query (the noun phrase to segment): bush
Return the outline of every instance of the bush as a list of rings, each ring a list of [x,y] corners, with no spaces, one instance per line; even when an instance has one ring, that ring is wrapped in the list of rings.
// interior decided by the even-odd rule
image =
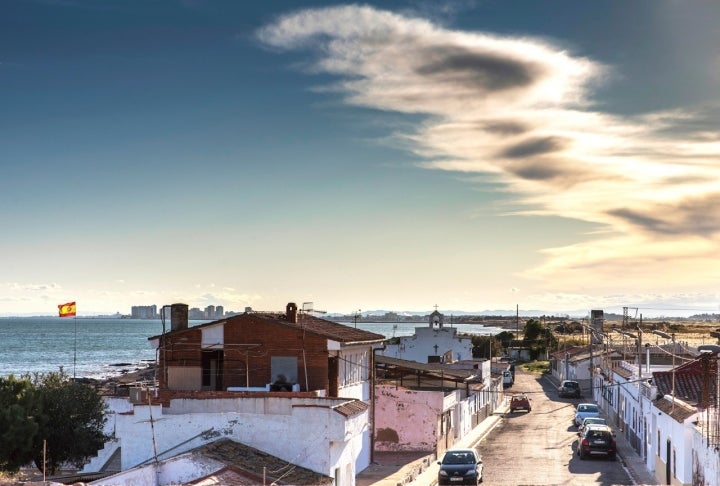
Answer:
[[[46,448],[45,465],[52,475],[61,464],[69,463],[79,468],[102,447],[107,438],[103,431],[106,419],[104,402],[95,389],[72,380],[62,369],[58,373],[37,374],[16,379],[12,376],[0,380],[0,470],[12,472],[33,461],[39,470],[43,470],[43,448]]]

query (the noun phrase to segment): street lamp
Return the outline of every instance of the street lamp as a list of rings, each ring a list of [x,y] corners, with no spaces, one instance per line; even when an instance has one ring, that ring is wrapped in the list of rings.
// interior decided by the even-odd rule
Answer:
[[[358,309],[356,313],[355,313],[353,317],[354,321],[354,325],[356,329],[357,327],[357,319],[362,316],[360,315],[361,309]]]

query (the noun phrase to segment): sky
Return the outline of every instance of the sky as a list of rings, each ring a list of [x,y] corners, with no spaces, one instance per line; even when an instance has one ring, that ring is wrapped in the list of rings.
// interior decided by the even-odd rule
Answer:
[[[361,4],[332,1],[136,0],[5,0],[0,7],[0,176],[0,264],[0,316],[56,315],[58,304],[76,300],[79,315],[130,313],[131,305],[223,305],[226,310],[282,310],[289,301],[329,312],[353,313],[382,309],[395,312],[541,310],[550,314],[631,308],[645,316],[720,312],[720,3],[711,0],[561,1],[510,0],[370,1]]]

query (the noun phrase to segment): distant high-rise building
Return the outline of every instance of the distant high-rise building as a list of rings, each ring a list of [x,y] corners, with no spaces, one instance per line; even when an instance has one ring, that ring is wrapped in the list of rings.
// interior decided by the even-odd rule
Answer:
[[[224,317],[224,307],[222,306],[216,306],[215,313],[216,318],[220,318]]]
[[[214,319],[215,317],[215,307],[214,305],[210,305],[205,308],[205,317],[209,319]]]
[[[155,304],[150,306],[131,306],[131,317],[135,319],[154,319],[158,318],[157,307]]]

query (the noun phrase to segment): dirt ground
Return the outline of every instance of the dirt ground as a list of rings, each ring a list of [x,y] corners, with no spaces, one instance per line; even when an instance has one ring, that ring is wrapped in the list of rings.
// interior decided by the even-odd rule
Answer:
[[[667,321],[665,320],[644,320],[641,325],[644,335],[651,334],[654,329],[669,334],[674,334],[676,342],[680,342],[687,343],[688,346],[695,347],[706,344],[720,344],[720,340],[717,336],[720,336],[720,322],[716,321],[700,321],[678,320]],[[605,325],[615,325],[620,327],[623,322],[606,322]],[[632,327],[637,326],[638,322],[633,322]],[[715,332],[716,336],[710,334]]]

